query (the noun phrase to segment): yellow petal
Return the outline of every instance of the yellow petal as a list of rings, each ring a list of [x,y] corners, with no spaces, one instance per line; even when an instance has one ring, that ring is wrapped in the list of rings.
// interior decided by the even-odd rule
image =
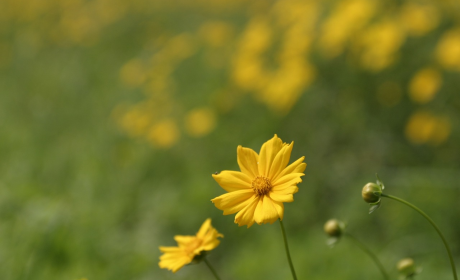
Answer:
[[[293,196],[294,193],[297,192],[295,189],[299,189],[295,186],[291,186],[286,189],[284,189],[281,191],[274,191],[272,190],[269,194],[270,198],[275,201],[280,202],[290,202],[294,201]]]
[[[211,219],[209,218],[205,220],[205,221],[200,228],[196,236],[199,238],[203,239],[207,232],[211,229],[212,229],[211,223]]]
[[[223,237],[223,235],[217,232],[218,231],[214,229],[204,238],[201,250],[209,251],[214,249],[215,248],[220,244],[220,240],[216,238],[221,237]]]
[[[184,266],[192,261],[192,258],[186,254],[183,250],[176,250],[164,254],[164,255],[160,256],[160,260],[159,265],[160,268],[165,268],[172,271],[174,273]],[[160,250],[164,249],[165,250],[169,250],[173,248],[173,247],[160,247]],[[176,247],[175,248],[179,249],[180,248]]]
[[[259,200],[256,210],[255,209],[254,219],[259,225],[263,223],[267,223],[270,222],[271,224],[276,221],[279,217],[277,210],[276,210],[272,200],[267,196],[262,196],[264,197]]]
[[[160,260],[163,261],[173,261],[183,257],[187,255],[184,250],[179,250],[181,251],[166,253],[161,256],[160,255]]]
[[[284,170],[289,162],[291,153],[293,146],[293,141],[291,144],[287,145],[284,146],[276,155],[270,168],[268,178],[274,178],[280,173]]]
[[[220,244],[220,240],[216,239],[213,240],[203,244],[201,250],[199,251],[205,250],[203,251],[208,251],[212,250],[217,247]]]
[[[258,176],[258,157],[257,153],[253,150],[249,148],[245,148],[241,146],[238,146],[237,151],[237,160],[241,171],[246,174],[251,178],[254,178]]]
[[[179,247],[170,247],[160,246],[159,248],[161,252],[166,253],[182,251]]]
[[[301,176],[305,176],[304,175],[303,173],[291,173],[279,178],[276,181],[272,182],[273,188],[277,189],[284,188],[290,186],[295,185],[301,182],[302,182]]]
[[[174,273],[176,272],[185,265],[191,262],[191,259],[186,256],[181,256],[174,259],[168,260],[161,260],[159,263],[159,267],[161,268],[165,268],[170,270]]]
[[[194,251],[195,256],[196,255],[200,254],[202,250],[208,251],[212,250],[220,244],[220,240],[218,240],[218,237],[223,237],[223,235],[218,232],[215,228],[211,226],[210,221],[212,220],[208,219],[207,219],[203,225],[202,227],[206,225],[207,226],[206,231],[200,231],[197,235],[198,238],[202,241],[201,245],[197,247]],[[209,225],[207,224],[208,222],[209,220]],[[202,235],[198,234],[202,233]]]
[[[247,228],[251,227],[254,223],[254,212],[258,202],[259,198],[254,195],[250,200],[250,202],[246,205],[247,206],[240,211],[239,211],[235,217],[235,223],[238,223],[239,226],[247,225]]]
[[[284,168],[282,172],[279,173],[276,177],[271,180],[274,181],[275,181],[281,177],[291,173],[303,173],[306,167],[306,163],[303,163],[303,161],[305,157],[303,156],[285,168]]]
[[[250,203],[251,199],[254,195],[253,189],[246,189],[244,190],[240,190],[227,193],[215,198],[211,200],[215,205],[219,209],[224,211],[224,215],[232,214],[237,212],[241,210]]]
[[[283,146],[282,140],[275,135],[272,139],[271,139],[263,144],[260,151],[259,156],[259,163],[258,167],[259,175],[267,177],[268,176],[271,165],[276,155],[280,151]]]
[[[228,192],[231,192],[244,189],[251,189],[251,184],[252,180],[244,173],[236,171],[223,171],[216,175],[214,173],[212,176],[222,188]]]
[[[283,220],[284,212],[284,206],[282,202],[279,202],[272,200],[273,205],[278,214],[280,220]]]
[[[178,243],[179,247],[184,247],[191,243],[192,242],[196,239],[196,236],[186,236],[176,235],[175,237],[174,235],[174,240]]]

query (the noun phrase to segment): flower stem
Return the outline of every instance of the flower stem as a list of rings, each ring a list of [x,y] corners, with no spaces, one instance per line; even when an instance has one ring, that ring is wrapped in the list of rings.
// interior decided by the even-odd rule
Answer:
[[[346,236],[350,239],[361,249],[371,258],[378,267],[380,270],[384,278],[384,279],[388,280],[389,278],[388,274],[382,264],[374,253],[371,251],[362,243],[352,235],[349,233],[345,233],[345,237]]]
[[[206,264],[211,271],[214,276],[217,280],[221,280],[220,279],[218,275],[214,269],[205,257],[204,259],[203,259]]]
[[[294,280],[298,280],[297,279],[295,271],[291,258],[289,251],[286,235],[283,223],[282,222],[280,218],[279,222],[280,221],[281,230],[283,235],[284,242],[286,254],[287,254],[287,258],[289,263],[292,275]]]
[[[451,251],[445,238],[438,227],[431,218],[420,209],[414,205],[400,198],[391,195],[387,195],[382,193],[381,196],[384,197],[390,198],[394,200],[398,201],[410,207],[420,213],[425,219],[429,221],[429,222],[435,229],[441,238],[444,244],[447,251],[452,269],[453,275],[455,280],[458,280],[455,265]]]

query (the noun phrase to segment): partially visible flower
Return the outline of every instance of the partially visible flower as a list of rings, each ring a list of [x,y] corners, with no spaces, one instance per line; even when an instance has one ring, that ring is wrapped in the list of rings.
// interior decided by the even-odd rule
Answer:
[[[211,200],[217,208],[224,211],[223,214],[226,215],[237,213],[235,217],[235,222],[240,226],[247,225],[248,229],[255,222],[259,224],[266,223],[273,223],[278,219],[283,220],[284,208],[283,202],[292,202],[294,193],[298,191],[297,183],[302,182],[301,177],[306,167],[306,163],[303,162],[304,158],[303,156],[288,166],[293,145],[285,143],[276,135],[271,139],[263,144],[259,154],[249,148],[238,146],[237,151],[237,159],[241,172],[237,171],[223,171],[218,174],[213,174],[212,176],[222,188],[228,192]]]
[[[426,103],[432,100],[440,89],[442,82],[442,77],[440,72],[433,68],[427,67],[417,72],[411,80],[409,86],[409,95],[412,101],[419,103]]]
[[[219,238],[224,236],[211,226],[211,220],[209,217],[202,225],[195,236],[186,236],[176,235],[173,239],[178,243],[178,247],[166,247],[160,246],[159,248],[164,254],[160,258],[159,267],[168,269],[174,273],[187,264],[198,258],[203,252],[212,250],[218,246],[220,242]]]

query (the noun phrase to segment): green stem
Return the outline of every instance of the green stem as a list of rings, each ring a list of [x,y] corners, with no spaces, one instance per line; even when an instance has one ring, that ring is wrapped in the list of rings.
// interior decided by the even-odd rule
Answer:
[[[345,233],[345,237],[346,236],[350,239],[361,249],[371,258],[378,267],[380,270],[384,278],[384,279],[389,280],[389,278],[388,274],[382,264],[374,253],[367,248],[366,246],[353,236],[351,234],[347,233]]]
[[[214,276],[217,280],[221,280],[220,279],[218,275],[214,269],[205,257],[204,259],[203,259],[206,264],[211,271]]]
[[[400,202],[410,207],[420,213],[425,219],[429,221],[429,222],[435,229],[441,238],[444,244],[447,251],[452,269],[453,275],[455,280],[458,280],[455,265],[451,251],[445,238],[438,227],[431,218],[420,209],[414,205],[404,200],[397,197],[391,195],[381,194],[382,197],[386,197]]]
[[[297,279],[295,271],[291,258],[289,251],[286,235],[283,223],[282,222],[280,218],[279,222],[280,221],[281,230],[283,235],[284,242],[286,254],[287,254],[287,258],[289,263],[292,275],[294,280],[298,280]]]

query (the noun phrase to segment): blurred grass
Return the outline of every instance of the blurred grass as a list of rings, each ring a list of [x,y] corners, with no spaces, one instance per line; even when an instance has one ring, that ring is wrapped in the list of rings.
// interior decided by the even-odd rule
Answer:
[[[454,37],[450,65],[437,58],[436,49],[447,33],[458,28],[456,3],[429,4],[438,12],[438,25],[419,36],[409,35],[394,52],[395,61],[380,70],[369,69],[353,45],[363,30],[354,30],[343,44],[343,51],[331,58],[323,54],[319,38],[324,34],[323,23],[334,17],[335,7],[361,1],[285,1],[295,8],[306,3],[313,23],[304,22],[305,16],[285,14],[308,27],[293,37],[310,41],[306,50],[290,42],[277,11],[283,7],[282,1],[186,2],[168,3],[135,1],[130,4],[102,1],[69,1],[58,5],[51,0],[29,7],[27,2],[1,1],[1,5],[0,106],[0,251],[0,279],[9,279],[211,279],[204,265],[189,266],[174,274],[158,268],[159,245],[172,246],[174,234],[194,234],[205,218],[212,217],[214,226],[226,236],[210,259],[224,279],[284,279],[290,277],[277,225],[254,226],[249,229],[233,224],[234,215],[222,216],[209,200],[224,192],[209,176],[216,171],[237,169],[236,148],[239,144],[256,150],[276,132],[286,142],[295,141],[292,159],[306,155],[306,174],[293,203],[285,205],[285,222],[294,261],[300,278],[335,279],[366,279],[379,277],[378,271],[362,252],[344,240],[333,249],[326,247],[321,225],[333,216],[348,222],[349,230],[377,253],[386,267],[396,276],[394,266],[400,258],[411,256],[424,269],[418,279],[442,279],[450,277],[447,257],[433,229],[411,210],[392,201],[383,201],[381,209],[369,216],[360,195],[361,187],[379,173],[390,193],[405,198],[426,211],[445,232],[458,262],[460,256],[458,207],[459,133],[460,85]],[[442,85],[425,103],[412,99],[409,86],[415,74],[426,66],[434,67],[442,76]],[[255,43],[268,26],[273,35],[263,52],[249,55],[242,50],[251,21],[261,18],[261,26],[252,38]],[[399,1],[384,4],[376,1],[380,7],[361,28],[370,27],[411,2]],[[261,64],[259,72],[248,72],[243,78],[259,77],[249,82],[236,79],[240,55],[252,66]],[[284,68],[286,60],[276,58],[286,46],[302,49],[290,60],[306,62],[293,68]],[[208,110],[215,125],[201,126],[203,120],[189,117],[196,108]],[[405,132],[410,119],[419,111],[428,112],[428,117],[417,124],[414,135]],[[134,59],[127,81],[122,69]],[[282,73],[291,84],[275,79]],[[135,112],[138,117],[124,119],[130,112]],[[449,129],[446,136],[443,122],[447,119]],[[286,91],[277,92],[277,85]],[[312,67],[314,74],[304,70]]]

